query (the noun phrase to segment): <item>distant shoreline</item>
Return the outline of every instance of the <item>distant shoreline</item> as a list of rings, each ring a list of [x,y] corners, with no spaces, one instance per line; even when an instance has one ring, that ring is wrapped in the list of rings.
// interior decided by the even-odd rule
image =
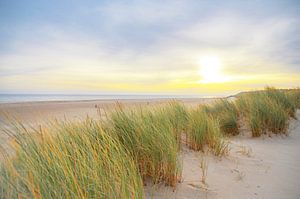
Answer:
[[[125,101],[132,100],[134,101],[139,100],[143,101],[150,100],[171,100],[175,99],[179,100],[192,99],[201,99],[205,98],[212,99],[227,97],[225,96],[202,96],[184,95],[180,96],[172,95],[30,95],[22,95],[24,94],[16,95],[12,95],[0,94],[0,104],[13,104],[36,103],[45,103],[52,102],[56,103],[71,102],[82,102],[105,101]]]
[[[11,115],[17,118],[21,121],[25,123],[37,123],[42,122],[49,119],[55,118],[60,119],[64,118],[73,119],[81,119],[86,118],[87,114],[90,117],[99,117],[97,110],[98,109],[104,110],[113,108],[116,104],[116,102],[120,102],[127,106],[135,106],[144,105],[142,106],[162,104],[172,100],[178,100],[185,104],[189,106],[197,106],[203,103],[208,103],[221,98],[157,98],[155,99],[111,99],[89,100],[48,101],[21,102],[4,103],[0,103],[0,121],[5,119],[5,115]]]

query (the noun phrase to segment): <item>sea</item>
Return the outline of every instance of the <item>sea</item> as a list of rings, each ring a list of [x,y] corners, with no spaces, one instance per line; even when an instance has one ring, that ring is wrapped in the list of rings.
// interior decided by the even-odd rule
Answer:
[[[112,100],[133,99],[170,99],[191,98],[198,98],[207,97],[209,96],[191,95],[106,95],[108,94],[102,95],[95,95],[69,94],[0,94],[0,103],[10,103],[31,102],[37,102],[58,101],[76,101],[97,100]]]

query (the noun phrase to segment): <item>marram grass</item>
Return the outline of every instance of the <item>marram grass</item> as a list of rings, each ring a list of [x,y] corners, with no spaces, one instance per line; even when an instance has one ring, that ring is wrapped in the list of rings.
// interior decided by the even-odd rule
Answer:
[[[294,116],[295,109],[293,104],[294,102],[288,98],[286,94],[276,90],[268,88],[266,90],[258,92],[248,93],[238,97],[237,103],[240,111],[248,120],[252,133],[252,137],[257,137],[263,134],[267,133],[267,131],[278,134],[278,133],[285,134],[287,133],[288,124],[289,116]]]
[[[220,99],[211,105],[205,106],[205,110],[215,118],[219,120],[220,127],[223,134],[228,135],[235,135],[239,134],[238,117],[238,110],[234,102],[229,101],[225,99]]]
[[[142,182],[134,161],[128,154],[119,141],[103,131],[99,123],[89,119],[85,121],[76,123],[60,122],[52,125],[48,128],[44,130],[34,130],[35,132],[20,128],[15,128],[18,129],[15,136],[16,156],[12,159],[8,159],[1,165],[0,176],[0,196],[3,198],[144,198]]]
[[[189,119],[187,134],[187,142],[190,147],[191,148],[195,150],[203,150],[205,146],[208,146],[215,155],[220,156],[225,155],[228,151],[228,147],[226,142],[224,141],[223,136],[220,130],[219,122],[210,115],[207,112],[204,107],[199,107],[198,109],[194,110],[192,110],[190,114]]]
[[[163,109],[159,107],[152,110],[148,109],[133,109],[127,110],[120,106],[111,114],[111,123],[114,132],[124,146],[129,152],[138,166],[141,175],[144,181],[149,177],[154,183],[163,182],[174,187],[179,180],[181,175],[180,166],[178,158],[178,145],[177,136],[174,132],[174,125]]]
[[[161,110],[167,119],[171,124],[174,134],[180,148],[181,134],[186,131],[187,128],[188,116],[189,111],[188,110],[183,104],[177,101],[171,101],[165,106],[161,107]]]
[[[289,96],[287,91],[281,91],[272,87],[266,87],[265,90],[266,95],[282,106],[283,110],[284,108],[285,112],[287,112],[290,117],[294,117],[295,116],[296,106],[296,101],[294,101],[294,99]]]
[[[292,101],[293,103],[294,101],[295,108],[300,108],[300,88],[296,89],[292,89],[286,92],[289,99],[290,98]]]

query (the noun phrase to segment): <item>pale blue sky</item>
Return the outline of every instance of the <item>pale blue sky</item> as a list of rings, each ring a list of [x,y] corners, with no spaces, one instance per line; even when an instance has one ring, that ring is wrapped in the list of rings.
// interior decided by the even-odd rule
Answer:
[[[290,87],[299,86],[300,68],[300,1],[283,0],[219,1],[214,0],[164,1],[56,1],[31,0],[27,1],[1,0],[0,8],[0,92],[22,92],[37,93],[41,92],[102,93],[168,93],[189,94],[207,92],[234,91],[259,87],[269,84],[277,86]],[[233,77],[234,81],[225,83],[218,91],[217,85],[196,84],[202,78],[197,74],[198,68],[198,58],[212,54],[219,57],[222,63],[224,75]]]

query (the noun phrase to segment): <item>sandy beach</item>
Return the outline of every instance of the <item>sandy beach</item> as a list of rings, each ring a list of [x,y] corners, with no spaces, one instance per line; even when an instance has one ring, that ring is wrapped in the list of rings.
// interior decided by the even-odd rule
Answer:
[[[243,134],[230,139],[230,151],[228,157],[218,158],[209,154],[205,155],[201,152],[196,152],[185,148],[182,153],[183,163],[182,183],[179,184],[174,192],[171,188],[163,186],[158,186],[154,188],[147,187],[148,198],[190,198],[227,199],[241,199],[239,198],[251,199],[255,198],[260,199],[268,198],[277,199],[287,198],[288,199],[295,199],[300,198],[300,122],[297,120],[292,120],[290,126],[288,136],[278,136],[254,138],[249,137],[248,127],[242,127]],[[208,167],[207,171],[206,184],[201,183],[202,174],[200,165],[203,156],[205,156]],[[297,113],[298,119],[300,116],[299,109]]]
[[[29,123],[42,122],[49,119],[60,119],[65,117],[70,120],[75,119],[84,119],[87,115],[91,117],[99,117],[97,110],[99,108],[102,110],[110,109],[114,107],[117,102],[121,103],[127,106],[132,106],[160,104],[165,103],[171,100],[171,99],[131,99],[121,99],[119,100],[98,100],[76,101],[64,101],[42,102],[35,102],[13,103],[0,103],[0,121],[4,119],[6,114],[13,115],[22,122]],[[217,98],[188,98],[186,99],[180,99],[178,100],[189,106],[196,106],[199,104],[208,103],[213,101]]]
[[[269,137],[251,138],[249,134],[250,128],[244,125],[240,127],[241,134],[230,139],[230,151],[228,156],[219,158],[212,155],[193,151],[184,146],[180,156],[183,164],[182,179],[174,191],[171,187],[167,187],[163,185],[145,186],[146,194],[147,198],[227,198],[279,198],[295,199],[300,197],[299,186],[300,188],[300,124],[298,120],[291,119],[288,136],[275,136]],[[85,118],[87,115],[91,117],[99,117],[97,109],[103,109],[112,108],[116,102],[112,100],[101,100],[99,101],[48,102],[13,103],[0,105],[1,120],[5,120],[5,114],[13,115],[25,124],[39,124],[54,118],[81,119]],[[121,100],[120,102],[127,106],[138,105],[148,105],[165,103],[169,100],[155,99],[150,100]],[[189,106],[195,106],[202,103],[210,103],[214,99],[183,99],[182,101]],[[207,173],[205,185],[201,182],[202,174],[200,165],[203,157],[207,163]],[[1,132],[1,145],[5,147],[7,143],[7,137]],[[298,109],[297,116],[300,119],[300,112]]]
[[[5,121],[7,121],[7,118],[12,116],[16,120],[30,126],[37,126],[46,122],[56,119],[66,119],[70,121],[77,120],[82,120],[88,117],[97,119],[102,115],[108,110],[112,110],[117,103],[121,103],[127,107],[134,106],[146,106],[157,105],[167,103],[172,99],[121,99],[119,100],[94,100],[72,101],[54,101],[32,102],[10,103],[0,103],[0,125],[5,127]],[[177,99],[182,102],[188,106],[196,106],[200,104],[210,103],[218,98],[188,98],[184,99]],[[8,140],[8,136],[2,132],[0,134],[0,145],[6,149],[10,148],[9,147],[7,142]]]

